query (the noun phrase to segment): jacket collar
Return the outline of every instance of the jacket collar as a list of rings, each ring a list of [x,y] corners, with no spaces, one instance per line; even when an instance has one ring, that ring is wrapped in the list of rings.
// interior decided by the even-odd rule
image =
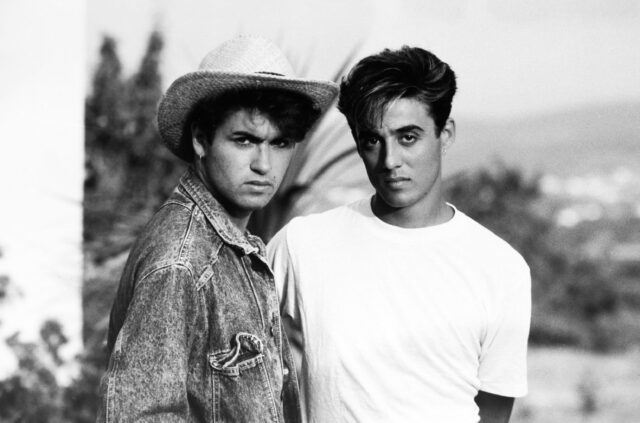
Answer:
[[[264,244],[260,238],[251,234],[247,231],[244,233],[236,226],[232,222],[227,212],[206,187],[191,165],[186,173],[181,177],[180,184],[193,200],[198,207],[202,210],[204,215],[224,242],[243,251],[245,255],[256,253],[261,257],[265,256]]]

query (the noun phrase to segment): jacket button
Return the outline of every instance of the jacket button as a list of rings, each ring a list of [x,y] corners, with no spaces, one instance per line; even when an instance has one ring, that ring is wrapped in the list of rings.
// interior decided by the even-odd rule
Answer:
[[[289,375],[289,370],[285,365],[283,368],[283,374],[285,377]]]

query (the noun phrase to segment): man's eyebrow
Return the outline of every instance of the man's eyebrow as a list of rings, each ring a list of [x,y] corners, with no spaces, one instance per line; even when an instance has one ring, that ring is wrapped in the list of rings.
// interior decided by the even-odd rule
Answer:
[[[423,128],[419,126],[414,124],[409,124],[411,125],[407,125],[394,129],[393,131],[398,133],[399,132],[405,133],[403,132],[417,131],[424,132]]]
[[[377,136],[378,134],[375,130],[371,129],[362,129],[358,131],[358,138],[373,136]]]
[[[263,141],[262,139],[258,137],[254,134],[253,133],[241,130],[236,130],[238,131],[233,131],[231,135],[234,136],[241,136],[246,138],[250,140],[250,142],[259,142]]]
[[[404,133],[414,131],[424,132],[423,128],[417,125],[413,124],[409,124],[398,128],[393,129],[393,133]],[[363,129],[358,132],[358,138],[373,136],[378,136],[379,134],[377,130],[371,129]]]

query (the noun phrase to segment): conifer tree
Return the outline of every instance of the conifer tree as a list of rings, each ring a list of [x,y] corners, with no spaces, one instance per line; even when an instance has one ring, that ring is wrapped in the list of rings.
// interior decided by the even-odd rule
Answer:
[[[103,231],[107,231],[113,221],[112,210],[125,179],[119,151],[121,147],[124,122],[123,117],[123,97],[124,87],[121,76],[122,68],[117,52],[117,43],[111,36],[105,36],[100,48],[100,59],[93,76],[90,94],[85,103],[85,179],[83,225],[85,242],[90,241]]]
[[[161,59],[164,43],[160,30],[154,30],[149,37],[146,50],[137,72],[129,78],[127,82],[125,111],[126,117],[125,132],[126,144],[127,179],[128,185],[123,193],[122,201],[130,205],[133,213],[145,215],[154,210],[164,201],[177,181],[184,168],[180,160],[176,158],[163,146],[155,124],[158,103],[162,95],[162,82],[160,70]]]
[[[116,42],[111,36],[105,36],[100,49],[100,61],[94,74],[92,82],[91,96],[87,99],[85,120],[87,133],[86,142],[88,146],[108,144],[113,137],[118,134],[122,123],[120,118],[123,88],[121,77],[121,64],[117,54],[117,47]]]
[[[159,138],[154,126],[157,105],[162,94],[160,70],[160,59],[164,43],[161,33],[155,29],[150,35],[145,53],[143,57],[138,71],[132,76],[128,82],[129,89],[127,91],[129,95],[127,107],[128,117],[126,135],[130,142],[130,157],[134,166],[139,162],[152,159],[155,155],[153,153],[159,145]]]

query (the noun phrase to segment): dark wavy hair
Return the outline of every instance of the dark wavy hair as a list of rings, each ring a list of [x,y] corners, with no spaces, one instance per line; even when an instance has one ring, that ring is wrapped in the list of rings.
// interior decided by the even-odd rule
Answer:
[[[263,88],[265,89],[253,89],[231,90],[219,96],[203,99],[194,106],[187,117],[183,131],[183,145],[191,146],[191,125],[193,124],[203,131],[209,144],[213,139],[216,129],[232,114],[240,110],[263,113],[281,133],[283,137],[286,137],[296,142],[302,141],[320,115],[320,110],[314,107],[312,100],[308,97],[296,92],[279,89]],[[193,148],[189,152],[189,159],[193,160]]]
[[[352,133],[355,139],[360,128],[374,128],[378,126],[389,103],[400,98],[414,98],[428,106],[428,112],[435,124],[438,137],[444,127],[451,111],[453,97],[457,89],[455,72],[448,65],[429,51],[416,47],[404,46],[398,50],[386,49],[379,53],[365,58],[358,62],[341,82],[338,108],[346,117]]]

